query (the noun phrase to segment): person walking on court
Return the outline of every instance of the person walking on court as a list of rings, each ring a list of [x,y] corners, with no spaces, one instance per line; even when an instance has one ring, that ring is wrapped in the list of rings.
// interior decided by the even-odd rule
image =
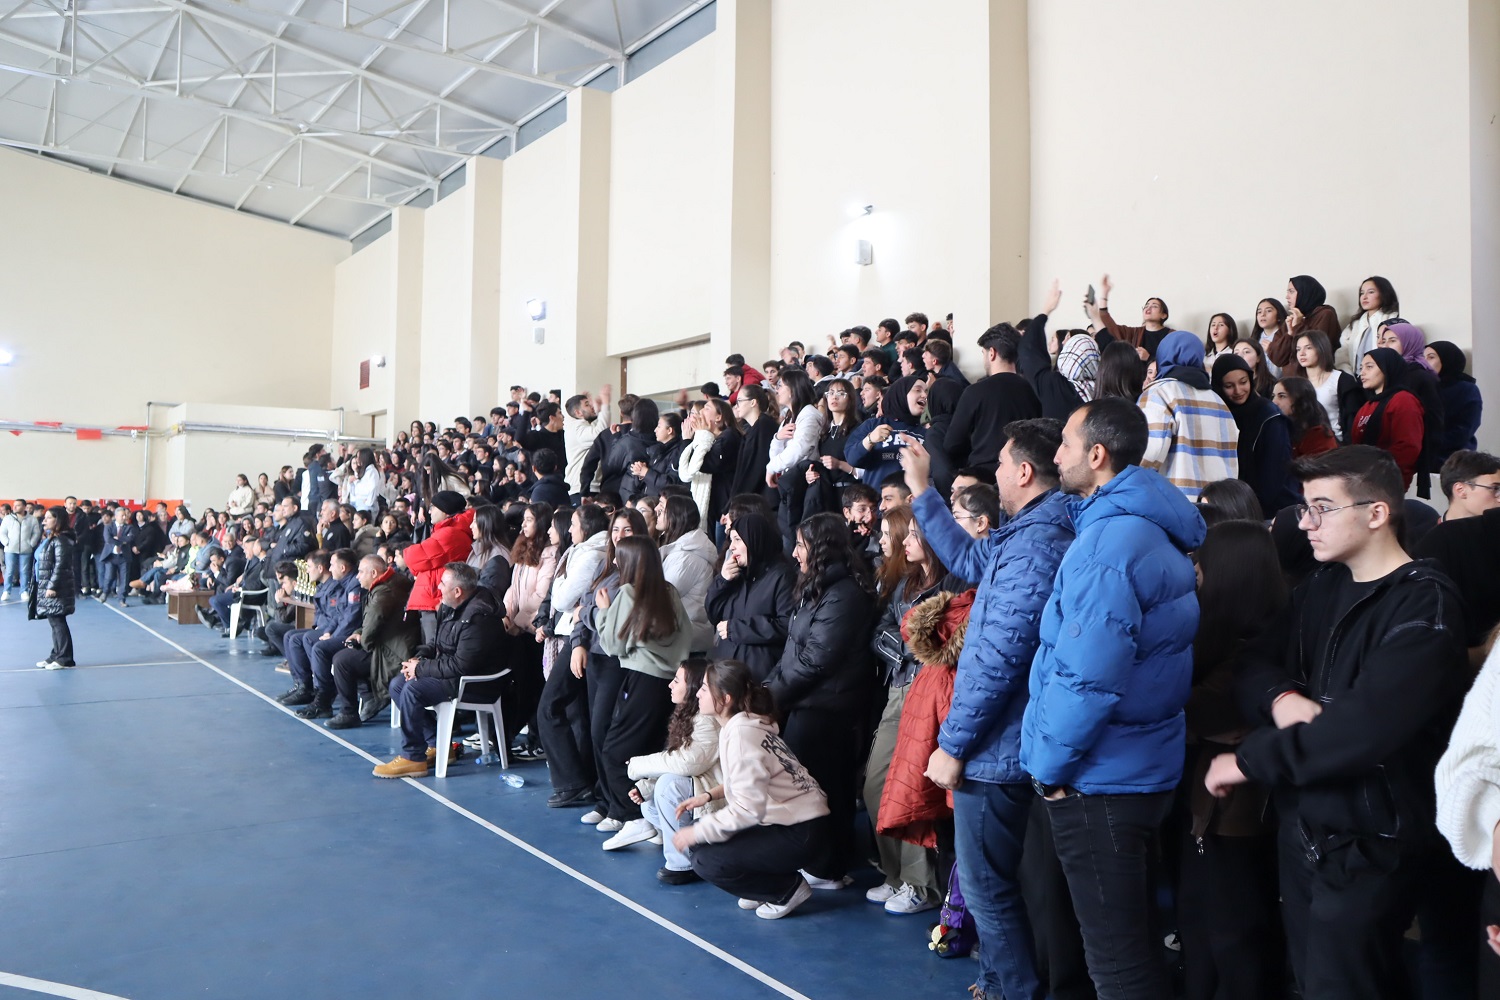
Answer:
[[[49,670],[70,668],[75,665],[72,639],[67,619],[75,610],[76,587],[73,558],[74,539],[65,509],[59,505],[47,509],[42,521],[43,537],[35,552],[35,571],[28,609],[28,620],[45,619],[50,622],[53,641],[51,654],[36,665]]]

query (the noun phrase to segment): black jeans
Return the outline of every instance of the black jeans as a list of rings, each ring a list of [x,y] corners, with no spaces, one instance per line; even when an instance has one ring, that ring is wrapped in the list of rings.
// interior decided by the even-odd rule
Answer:
[[[572,676],[566,652],[557,661],[545,682],[537,711],[537,730],[543,747],[554,792],[565,795],[571,795],[593,788],[597,778],[589,729],[589,715],[585,680]]]
[[[616,703],[626,675],[617,658],[590,651],[584,678],[587,694],[587,722],[593,767],[596,778],[594,791],[598,801],[607,807],[610,800],[606,789],[608,768],[602,754]],[[623,819],[632,817],[609,814],[612,818]]]
[[[48,617],[51,628],[53,645],[51,653],[48,658],[48,662],[55,662],[63,666],[74,666],[74,652],[72,638],[66,616]]]
[[[359,712],[359,688],[361,684],[368,684],[371,678],[372,654],[367,650],[356,648],[347,648],[335,653],[332,662],[332,675],[338,698],[342,700],[346,712],[354,714]]]
[[[623,678],[600,753],[603,764],[601,779],[608,816],[623,821],[641,818],[641,807],[630,799],[629,793],[636,785],[628,776],[628,763],[631,757],[660,752],[666,743],[668,725],[673,709],[669,687],[671,681],[622,667]]]
[[[1404,1000],[1415,995],[1403,956],[1403,937],[1412,922],[1431,866],[1428,857],[1384,840],[1360,840],[1320,850],[1312,859],[1294,814],[1282,818],[1278,841],[1283,912],[1292,968],[1304,996],[1312,1000]]]
[[[1167,977],[1153,929],[1153,902],[1150,869],[1153,842],[1171,807],[1172,792],[1114,795],[1085,795],[1072,791],[1060,799],[1044,800],[1052,826],[1054,841],[1081,929],[1088,968],[1100,1000],[1158,1000],[1169,995]]]
[[[810,862],[807,868],[810,874],[827,879],[839,879],[845,875],[854,853],[854,826],[862,729],[859,714],[815,709],[794,709],[788,713],[782,732],[783,740],[825,793],[830,812],[828,826],[828,853],[827,858]]]
[[[799,872],[827,853],[828,817],[822,817],[789,826],[767,825],[750,827],[734,834],[723,843],[693,845],[690,855],[693,870],[706,881],[739,898],[782,904],[788,902],[803,880]]]
[[[1257,836],[1229,837],[1205,831],[1200,843],[1184,825],[1179,836],[1180,874],[1177,895],[1177,920],[1185,979],[1185,1000],[1258,1000],[1279,995],[1286,981],[1277,887],[1275,835],[1269,832]]]
[[[1020,870],[1021,885],[1036,945],[1037,971],[1049,997],[1053,1000],[1095,1000],[1096,992],[1088,972],[1081,935],[1069,893],[1067,879],[1057,855],[1048,810],[1038,803],[1030,811]]]

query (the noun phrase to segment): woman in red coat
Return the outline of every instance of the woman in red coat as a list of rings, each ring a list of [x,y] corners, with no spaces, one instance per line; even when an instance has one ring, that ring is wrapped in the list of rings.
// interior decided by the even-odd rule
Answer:
[[[1424,438],[1424,410],[1416,396],[1406,389],[1403,380],[1407,366],[1401,355],[1389,348],[1378,348],[1367,353],[1361,361],[1359,377],[1370,397],[1356,415],[1351,441],[1358,443],[1378,446],[1391,453],[1401,470],[1405,487],[1409,489],[1421,454]]]
[[[432,531],[427,539],[404,548],[402,555],[407,568],[415,579],[406,610],[420,612],[422,644],[431,644],[436,634],[436,611],[440,603],[440,580],[443,569],[449,562],[462,562],[467,559],[473,544],[470,527],[475,512],[466,509],[466,502],[458,492],[444,490],[434,494],[429,512]]]

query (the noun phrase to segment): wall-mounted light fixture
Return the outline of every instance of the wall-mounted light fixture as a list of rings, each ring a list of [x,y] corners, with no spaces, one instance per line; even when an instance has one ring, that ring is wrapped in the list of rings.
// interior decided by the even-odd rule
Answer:
[[[534,321],[545,320],[547,313],[547,304],[545,300],[537,299],[531,299],[526,302],[527,311],[530,319]]]
[[[847,210],[850,218],[858,218],[869,215],[873,213],[873,205],[857,202],[850,205]]]
[[[863,239],[856,242],[855,263],[862,266],[867,266],[873,264],[873,250],[871,242]]]
[[[375,355],[370,358],[371,365],[376,368],[383,368],[386,366],[387,362],[385,357],[380,355]]]
[[[0,349],[0,366],[8,366],[13,362],[14,358],[13,354],[9,350]]]

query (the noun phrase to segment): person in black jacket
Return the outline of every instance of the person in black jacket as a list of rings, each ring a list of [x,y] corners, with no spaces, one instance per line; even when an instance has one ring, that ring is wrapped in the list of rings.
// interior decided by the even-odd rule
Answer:
[[[480,585],[477,571],[467,564],[454,562],[444,568],[440,582],[441,603],[433,643],[418,646],[413,657],[403,662],[401,673],[392,679],[389,686],[390,699],[399,710],[403,740],[403,754],[374,768],[373,775],[383,778],[424,777],[438,752],[449,753],[449,747],[436,748],[436,717],[425,709],[455,697],[461,676],[494,672],[504,632],[501,613],[491,593]]]
[[[1291,963],[1304,997],[1409,997],[1401,940],[1445,851],[1435,825],[1434,772],[1456,718],[1468,679],[1462,605],[1452,583],[1430,563],[1411,561],[1400,544],[1403,480],[1392,456],[1371,446],[1351,446],[1299,460],[1295,467],[1307,498],[1299,517],[1320,566],[1297,591],[1292,602],[1246,650],[1237,688],[1242,711],[1256,725],[1235,751],[1214,757],[1204,783],[1215,796],[1251,779],[1274,789],[1280,825],[1280,885]]]
[[[781,659],[787,636],[787,627],[793,609],[796,569],[784,554],[781,540],[773,524],[759,513],[741,513],[729,530],[729,542],[720,571],[710,586],[705,604],[708,617],[714,626],[713,658],[744,661],[757,684],[766,680]]]
[[[853,852],[853,825],[863,724],[874,682],[867,656],[875,603],[861,561],[853,554],[845,524],[838,515],[824,513],[805,520],[798,527],[793,556],[800,570],[794,594],[797,605],[791,616],[782,657],[765,682],[785,720],[781,736],[827,795],[831,820],[831,855],[809,870],[814,888],[840,888],[849,883],[845,873]]]
[[[992,477],[999,463],[999,453],[1005,442],[1004,427],[1012,421],[1043,417],[1042,406],[1028,381],[1017,372],[1019,336],[1009,323],[1000,323],[988,329],[978,340],[985,361],[986,377],[963,390],[942,442],[927,441],[929,452],[945,446],[953,467],[970,467],[983,470]],[[938,475],[940,490],[946,495],[951,478],[946,487]]]
[[[1059,345],[1056,368],[1053,367],[1046,331],[1048,319],[1060,301],[1061,291],[1055,280],[1042,311],[1030,320],[1017,346],[1017,370],[1029,381],[1037,396],[1044,416],[1065,422],[1075,409],[1094,398],[1101,349],[1093,338],[1076,334]]]
[[[296,561],[317,547],[313,527],[300,512],[298,500],[294,495],[283,498],[276,510],[276,519],[279,526],[274,534],[269,556],[271,566],[283,561]]]
[[[560,470],[561,466],[559,455],[550,448],[542,448],[532,455],[532,466],[539,477],[531,489],[529,501],[533,503],[547,503],[555,508],[567,505],[569,496],[568,486]]]
[[[647,460],[659,418],[657,403],[648,399],[635,400],[627,412],[626,403],[632,401],[630,396],[621,399],[620,406],[623,421],[628,411],[630,418],[629,425],[621,424],[618,429],[602,433],[596,438],[584,463],[580,474],[587,482],[597,466],[600,479],[600,493],[621,493],[634,463]]]
[[[770,443],[778,431],[778,421],[769,396],[759,385],[743,386],[733,407],[735,416],[741,423],[741,441],[728,496],[747,493],[765,494],[774,508],[779,498],[766,487],[766,471],[769,460]]]
[[[75,610],[76,587],[73,572],[73,532],[68,526],[67,511],[59,505],[48,508],[42,520],[43,538],[35,553],[35,575],[29,598],[28,620],[46,619],[51,627],[52,651],[37,666],[50,670],[70,668],[75,665],[73,643],[67,619]]]
[[[621,495],[624,502],[631,503],[643,496],[659,496],[665,486],[683,484],[678,472],[678,461],[686,445],[682,435],[682,422],[679,414],[673,412],[659,415],[652,431],[655,441],[648,447],[646,457],[632,463],[621,482]]]

